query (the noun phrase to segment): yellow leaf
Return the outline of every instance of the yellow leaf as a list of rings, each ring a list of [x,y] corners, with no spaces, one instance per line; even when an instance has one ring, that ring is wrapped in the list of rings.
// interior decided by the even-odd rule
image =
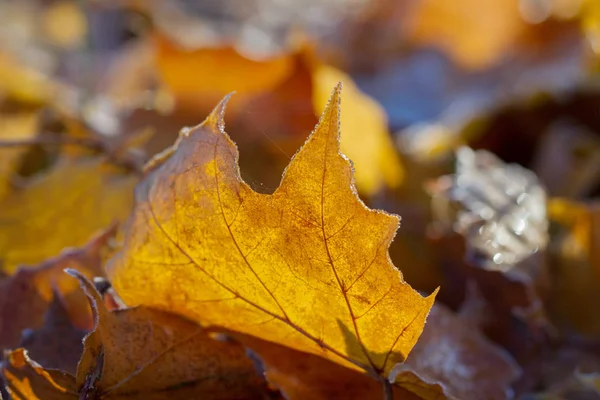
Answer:
[[[133,199],[133,188],[137,177],[115,171],[101,159],[82,159],[64,158],[47,173],[39,176],[32,182],[20,190],[14,190],[0,202],[0,258],[3,270],[11,274],[19,264],[35,264],[56,255],[65,247],[72,246],[76,247],[85,244],[92,235],[105,228],[115,221],[126,216],[130,209]]]
[[[21,113],[0,115],[0,142],[5,141],[17,141],[30,139],[36,135],[39,119],[38,113],[29,111]],[[8,193],[10,180],[18,161],[27,149],[27,146],[11,147],[4,148],[0,146],[0,200]]]
[[[26,103],[30,103],[36,105],[49,101],[57,90],[57,86],[42,74],[29,68],[23,66],[7,55],[0,53],[0,97],[9,97]]]
[[[196,324],[169,313],[142,307],[109,312],[105,307],[102,299],[91,282],[73,270],[68,273],[78,278],[95,313],[96,327],[84,340],[84,349],[78,368],[76,377],[53,370],[45,370],[28,358],[22,348],[10,353],[3,371],[7,379],[8,390],[13,396],[24,393],[27,400],[94,398],[111,399],[166,400],[195,398],[218,399],[264,399],[263,383],[255,371],[251,360],[247,358],[242,347],[234,343],[215,341]]]
[[[325,110],[330,94],[330,88],[340,81],[344,82],[345,88],[345,111],[339,119],[344,129],[344,135],[341,140],[341,149],[353,162],[355,169],[355,178],[357,187],[367,195],[374,195],[385,187],[395,188],[401,184],[403,177],[403,169],[396,149],[388,130],[386,114],[382,106],[358,89],[349,76],[338,69],[319,63],[314,69],[312,74],[313,86],[313,103],[316,112],[320,114]]]
[[[594,0],[583,0],[581,14],[582,26],[596,54],[600,54],[600,3]]]
[[[126,303],[147,305],[169,310],[209,325],[217,325],[328,358],[343,365],[362,369],[385,376],[396,363],[404,360],[418,339],[435,295],[424,298],[403,281],[401,273],[390,261],[387,249],[398,227],[399,217],[367,208],[356,195],[349,162],[339,151],[339,106],[341,85],[337,86],[317,127],[287,167],[279,187],[272,195],[256,193],[240,178],[237,148],[223,130],[224,100],[202,124],[190,130],[183,130],[172,157],[156,162],[136,190],[136,205],[126,228],[124,246],[106,268],[113,285]]]

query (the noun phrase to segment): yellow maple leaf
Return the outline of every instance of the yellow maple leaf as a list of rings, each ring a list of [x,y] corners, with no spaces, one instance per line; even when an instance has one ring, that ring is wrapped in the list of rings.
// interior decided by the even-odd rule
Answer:
[[[247,358],[242,347],[234,343],[215,341],[198,325],[172,314],[143,307],[132,308],[110,312],[105,307],[101,297],[90,281],[75,271],[68,269],[68,273],[78,278],[94,311],[96,322],[95,328],[84,340],[84,350],[77,369],[76,377],[58,370],[45,369],[30,359],[23,348],[9,353],[2,372],[6,378],[8,390],[14,398],[33,400],[55,399],[60,400],[90,398],[115,399],[166,400],[175,398],[244,399],[264,399],[262,380],[255,371],[251,360]]]
[[[136,189],[136,205],[125,230],[124,248],[109,263],[107,271],[115,288],[126,303],[148,305],[173,311],[200,322],[252,335],[299,350],[323,356],[341,364],[385,376],[395,364],[404,360],[419,337],[435,295],[424,298],[403,281],[401,273],[390,261],[387,250],[399,223],[399,217],[365,207],[357,196],[353,183],[351,166],[339,150],[339,106],[341,85],[337,85],[316,129],[287,167],[279,187],[273,194],[260,194],[252,190],[240,177],[237,148],[222,129],[226,97],[202,124],[190,130],[183,130],[172,154],[150,164],[148,174]]]
[[[21,264],[33,265],[56,255],[65,247],[84,245],[96,233],[120,218],[125,218],[131,207],[133,200],[133,187],[138,179],[134,176],[116,171],[101,158],[74,158],[68,157],[63,159],[48,172],[40,175],[21,190],[14,190],[0,202],[0,264],[5,272],[11,273]]]

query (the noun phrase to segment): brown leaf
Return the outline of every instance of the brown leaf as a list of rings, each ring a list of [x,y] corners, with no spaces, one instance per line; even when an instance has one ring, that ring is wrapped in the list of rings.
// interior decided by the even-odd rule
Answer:
[[[482,400],[500,400],[510,397],[511,385],[520,375],[520,369],[509,354],[486,339],[478,329],[443,305],[435,304],[432,308],[431,312],[422,335],[405,363],[398,366],[398,371],[412,370],[425,381],[441,383],[447,393],[459,399],[476,398]]]
[[[2,364],[2,373],[8,385],[8,391],[11,399],[22,400],[55,400],[76,399],[76,391],[75,382],[72,376],[64,372],[56,370],[46,370],[29,358],[25,349],[20,348],[10,352],[6,357],[6,359]]]
[[[62,272],[66,268],[73,268],[90,277],[103,275],[101,254],[108,241],[114,234],[114,230],[109,230],[92,239],[88,244],[79,249],[68,249],[56,257],[32,267],[19,268],[15,274],[0,281],[0,349],[15,348],[18,344],[23,330],[41,328],[44,322],[44,316],[48,310],[52,301],[54,291],[58,292],[64,300],[64,305],[72,322],[78,327],[91,329],[93,324],[90,312],[85,297],[78,288],[76,283]]]
[[[82,349],[82,341],[88,331],[80,329],[73,325],[63,300],[59,292],[55,292],[53,300],[46,313],[44,326],[39,329],[27,332],[18,347],[27,349],[28,355],[45,368],[61,370],[70,374],[75,374]]]
[[[176,398],[261,399],[264,395],[263,383],[241,347],[234,343],[216,341],[196,324],[166,312],[140,307],[109,312],[105,307],[102,299],[90,281],[74,270],[67,271],[78,279],[93,308],[96,322],[94,330],[85,338],[83,354],[79,363],[76,377],[53,370],[45,370],[24,356],[22,348],[10,353],[4,372],[10,393],[23,392],[31,393],[27,399],[71,399],[82,398],[163,400]],[[60,382],[54,377],[59,374]]]
[[[257,352],[265,370],[265,376],[269,383],[280,389],[287,399],[294,400],[345,400],[382,399],[384,395],[383,385],[366,374],[347,368],[321,357],[309,353],[299,352],[288,347],[268,342],[252,337],[237,335],[232,335]],[[391,384],[393,399],[398,400],[439,400],[447,398],[442,387],[434,383],[425,382],[416,374],[411,371],[403,371],[396,378],[398,384]]]

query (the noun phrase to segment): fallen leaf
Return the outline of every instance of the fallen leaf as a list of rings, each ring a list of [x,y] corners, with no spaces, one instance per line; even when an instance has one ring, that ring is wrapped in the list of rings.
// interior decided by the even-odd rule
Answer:
[[[596,55],[600,54],[600,7],[597,2],[590,0],[584,0],[581,9],[581,15],[582,27]]]
[[[499,400],[510,398],[511,385],[521,374],[520,368],[507,352],[490,342],[477,328],[441,304],[436,304],[432,308],[422,335],[405,363],[398,365],[397,370],[401,373],[407,370],[411,370],[424,381],[441,383],[448,394],[459,399],[475,398],[482,400]]]
[[[64,372],[57,370],[46,370],[27,356],[26,350],[20,348],[5,354],[5,360],[2,364],[2,370],[3,376],[7,383],[7,387],[10,397],[19,400],[53,400],[76,399],[76,389],[75,382],[72,376]]]
[[[66,268],[73,268],[90,277],[103,275],[102,264],[102,252],[108,241],[114,234],[114,230],[109,230],[95,237],[84,247],[77,249],[67,249],[58,256],[35,266],[20,268],[11,276],[0,280],[0,345],[0,349],[15,348],[19,343],[23,330],[41,328],[44,323],[44,317],[50,306],[56,290],[60,294],[72,322],[81,329],[92,329],[93,321],[85,297],[78,288],[76,283],[62,272]]]
[[[408,20],[408,39],[419,45],[434,45],[443,49],[457,62],[469,68],[483,68],[491,65],[502,58],[515,44],[523,36],[528,24],[521,18],[517,1],[509,0],[496,0],[488,2],[486,7],[481,7],[479,1],[462,1],[460,5],[447,2],[443,0],[417,0]]]
[[[352,183],[352,171],[348,161],[339,151],[339,106],[341,85],[338,85],[317,127],[288,166],[278,189],[271,195],[255,193],[239,176],[237,149],[222,129],[226,98],[200,126],[182,132],[171,157],[155,159],[149,166],[148,174],[137,188],[135,209],[125,229],[123,249],[107,265],[108,276],[126,304],[142,304],[170,310],[208,325],[217,325],[328,358],[343,365],[367,370],[384,377],[397,362],[404,361],[421,332],[435,295],[424,298],[403,281],[401,273],[390,262],[387,249],[398,226],[398,217],[367,208],[358,198]]]
[[[598,249],[600,218],[600,209],[597,203],[586,204],[559,198],[554,198],[549,201],[548,210],[550,220],[556,223],[558,229],[554,235],[551,259],[552,284],[548,307],[554,322],[567,333],[579,333],[595,338],[600,337],[600,314],[590,305],[595,303],[600,285],[600,256]]]
[[[22,264],[33,265],[56,255],[64,248],[81,246],[94,234],[107,227],[116,220],[125,217],[129,211],[133,200],[133,189],[136,179],[135,175],[122,173],[100,158],[64,158],[49,171],[41,174],[20,190],[14,190],[0,202],[0,258],[3,270],[11,274]]]
[[[242,56],[234,49],[230,47],[188,49],[159,34],[155,34],[156,62],[161,80],[181,101],[189,101],[202,95],[211,97],[221,98],[224,94],[235,91],[243,95],[254,94],[271,90],[291,73],[294,65],[292,58],[284,56],[261,60],[252,60]]]
[[[33,138],[37,133],[39,118],[38,113],[34,111],[5,114],[0,114],[0,200],[8,193],[11,178],[17,168],[20,157],[24,154],[28,147],[27,146],[11,147],[2,147],[2,142],[7,141],[20,141]]]
[[[437,236],[431,235],[430,239],[437,252],[436,256],[444,274],[443,287],[449,289],[440,293],[440,297],[446,303],[458,307],[463,303],[470,285],[476,285],[486,306],[486,318],[478,324],[489,338],[507,350],[524,370],[523,377],[526,381],[518,383],[523,391],[532,389],[539,380],[540,368],[540,357],[547,345],[550,328],[543,301],[547,294],[547,278],[542,257],[532,257],[524,262],[516,264],[511,271],[505,272],[484,269],[469,263],[465,260],[466,249],[465,238],[456,233]]]
[[[70,374],[75,374],[80,355],[82,351],[82,341],[84,337],[88,332],[75,326],[72,322],[65,304],[65,300],[61,298],[60,292],[56,291],[53,299],[45,315],[45,319],[44,326],[36,330],[27,330],[18,347],[27,349],[29,355],[45,368],[56,369],[64,371]]]
[[[0,98],[13,98],[24,103],[38,106],[47,102],[51,99],[57,89],[56,85],[46,76],[29,68],[25,67],[8,55],[0,53]]]
[[[233,336],[239,339],[257,353],[265,370],[265,376],[268,382],[278,388],[288,400],[333,400],[340,399],[348,400],[381,399],[385,397],[382,384],[373,379],[363,372],[341,366],[326,359],[312,354],[297,351],[290,348],[247,336],[243,337],[234,334]],[[398,374],[396,384],[390,384],[394,400],[415,400],[419,399],[434,400],[440,400],[448,398],[441,386],[434,382],[430,383],[423,381],[414,371],[403,371]]]
[[[105,308],[101,297],[91,282],[75,271],[67,270],[78,279],[94,311],[96,322],[95,329],[84,339],[84,349],[78,368],[76,377],[56,370],[45,370],[27,357],[22,348],[10,353],[4,371],[10,393],[28,393],[27,399],[66,399],[89,398],[116,399],[150,399],[157,400],[178,398],[263,399],[263,383],[255,371],[252,362],[246,356],[242,347],[234,343],[215,341],[198,325],[170,313],[143,307],[133,308],[110,312]]]

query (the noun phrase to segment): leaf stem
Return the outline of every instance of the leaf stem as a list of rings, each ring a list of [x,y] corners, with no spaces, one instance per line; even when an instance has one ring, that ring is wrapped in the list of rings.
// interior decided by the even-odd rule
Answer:
[[[383,399],[386,400],[393,400],[393,391],[392,386],[390,382],[387,378],[383,378],[385,379],[382,379],[383,391]]]

